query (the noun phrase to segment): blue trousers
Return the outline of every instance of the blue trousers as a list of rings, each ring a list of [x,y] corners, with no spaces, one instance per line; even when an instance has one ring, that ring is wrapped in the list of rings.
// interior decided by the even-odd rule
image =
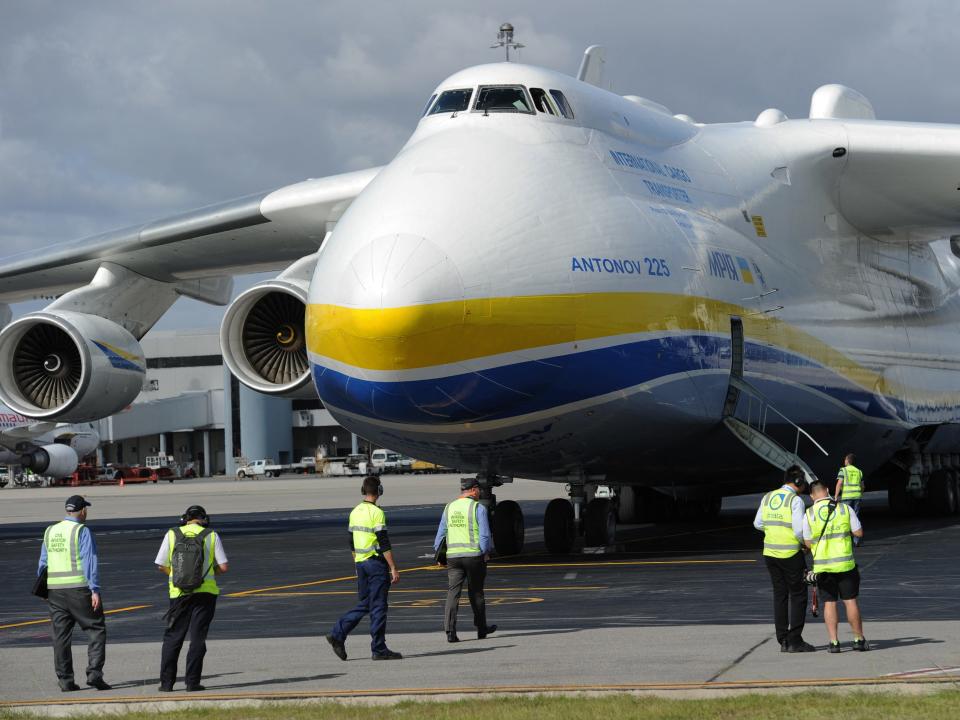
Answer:
[[[857,516],[860,517],[861,498],[852,499],[842,500],[846,505],[850,507]],[[860,538],[854,537],[853,540],[854,545],[857,546],[860,544]]]
[[[390,586],[390,575],[388,566],[382,558],[375,557],[356,564],[358,584],[358,603],[354,608],[342,616],[334,625],[331,633],[334,638],[343,642],[364,616],[370,614],[371,650],[373,654],[380,654],[387,651],[385,640],[388,603],[388,594]]]

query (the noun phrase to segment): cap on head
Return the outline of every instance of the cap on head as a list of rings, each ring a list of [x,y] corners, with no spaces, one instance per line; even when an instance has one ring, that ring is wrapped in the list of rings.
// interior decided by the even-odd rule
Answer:
[[[79,512],[86,507],[93,505],[80,495],[74,495],[67,499],[65,506],[65,510],[68,512]]]
[[[181,521],[185,522],[196,519],[203,520],[208,518],[207,514],[204,508],[198,505],[193,505],[188,507],[181,517]]]
[[[460,481],[460,488],[461,492],[465,492],[474,488],[478,488],[480,483],[476,477],[473,478],[462,478]]]

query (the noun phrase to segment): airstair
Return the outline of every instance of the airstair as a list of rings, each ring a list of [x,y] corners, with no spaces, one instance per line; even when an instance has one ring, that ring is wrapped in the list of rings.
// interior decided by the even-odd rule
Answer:
[[[811,479],[815,474],[800,456],[800,441],[804,438],[825,456],[830,455],[810,434],[773,406],[763,393],[743,378],[744,356],[744,337],[742,319],[738,317],[731,317],[731,367],[728,389],[724,404],[722,421],[735,437],[757,455],[773,466],[783,470],[795,464],[803,468]],[[773,413],[775,423],[792,428],[793,442],[792,452],[766,432],[768,423]]]

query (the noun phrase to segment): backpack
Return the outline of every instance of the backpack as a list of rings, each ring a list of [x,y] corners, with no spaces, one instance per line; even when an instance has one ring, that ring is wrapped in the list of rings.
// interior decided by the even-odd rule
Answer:
[[[171,580],[173,585],[185,593],[190,593],[200,587],[212,566],[205,567],[205,554],[204,549],[205,539],[213,530],[205,528],[194,536],[186,536],[178,526],[173,529],[174,535],[174,544],[171,559]]]

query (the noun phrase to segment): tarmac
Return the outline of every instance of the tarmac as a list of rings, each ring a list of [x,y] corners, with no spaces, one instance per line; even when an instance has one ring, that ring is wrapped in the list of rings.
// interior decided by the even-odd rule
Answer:
[[[355,581],[347,547],[346,514],[358,498],[359,478],[300,477],[265,480],[200,479],[166,484],[82,489],[93,502],[88,523],[98,539],[109,639],[105,676],[115,689],[61,694],[56,686],[45,606],[30,594],[43,526],[58,519],[69,488],[0,490],[0,575],[5,582],[0,609],[0,707],[33,707],[49,712],[92,711],[88,703],[164,707],[179,701],[463,696],[478,693],[613,691],[680,693],[820,687],[940,686],[960,681],[960,525],[955,518],[891,518],[883,494],[868,494],[864,504],[865,544],[856,551],[862,574],[861,605],[872,652],[851,651],[849,627],[841,625],[844,653],[826,654],[826,633],[820,619],[809,617],[804,637],[821,651],[807,654],[781,654],[773,635],[770,585],[760,554],[760,535],[750,526],[759,497],[728,498],[718,520],[620,527],[617,545],[551,557],[542,546],[542,519],[547,500],[564,494],[563,486],[521,480],[498,490],[498,498],[519,500],[526,519],[526,544],[521,555],[493,560],[487,580],[488,615],[499,631],[477,641],[465,597],[460,613],[460,644],[447,644],[441,628],[446,576],[432,564],[432,543],[442,506],[457,492],[456,476],[386,477],[383,502],[402,576],[392,590],[387,643],[405,656],[402,661],[372,664],[365,621],[347,641],[348,662],[337,660],[322,636],[355,599]],[[156,694],[160,646],[166,604],[165,579],[152,565],[163,532],[190,503],[204,504],[221,534],[231,562],[210,634],[204,674],[205,693]],[[78,681],[83,679],[85,639],[79,629],[73,642]]]

